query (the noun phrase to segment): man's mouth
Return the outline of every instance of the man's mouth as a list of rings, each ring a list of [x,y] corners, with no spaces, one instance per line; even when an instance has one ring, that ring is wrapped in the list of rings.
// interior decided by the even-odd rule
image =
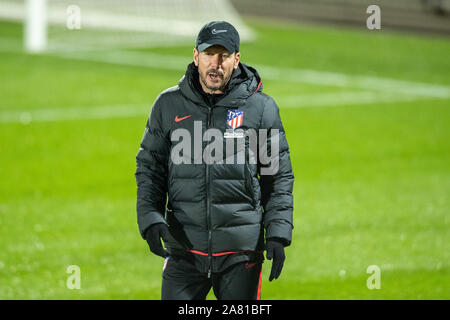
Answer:
[[[208,76],[210,80],[215,81],[222,79],[222,75],[218,73],[208,73]]]

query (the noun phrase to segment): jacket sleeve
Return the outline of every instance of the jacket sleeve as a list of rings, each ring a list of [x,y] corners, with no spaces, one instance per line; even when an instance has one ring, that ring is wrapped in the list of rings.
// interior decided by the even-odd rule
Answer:
[[[137,169],[135,175],[137,186],[137,219],[139,230],[141,235],[145,240],[145,232],[147,228],[156,223],[166,223],[164,217],[167,192],[167,167],[170,141],[167,137],[163,129],[161,104],[161,96],[159,96],[153,105],[136,158]]]
[[[267,129],[267,145],[265,146],[268,154],[266,161],[270,159],[271,165],[258,163],[260,178],[261,196],[261,200],[264,212],[264,223],[266,234],[266,239],[273,238],[278,238],[282,240],[285,246],[289,246],[292,240],[293,218],[293,187],[294,177],[290,159],[290,154],[285,132],[280,118],[278,106],[271,97],[266,96],[267,98],[264,108],[261,125],[261,129]],[[271,141],[276,141],[272,139],[277,139],[278,143],[278,152],[271,152]],[[278,135],[276,130],[271,131],[271,129],[278,129]],[[275,167],[270,171],[268,167]],[[264,175],[262,170],[267,171]]]

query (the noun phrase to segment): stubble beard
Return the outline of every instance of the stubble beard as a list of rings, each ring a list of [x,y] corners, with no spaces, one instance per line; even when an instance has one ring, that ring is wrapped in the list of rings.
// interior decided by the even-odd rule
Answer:
[[[213,69],[209,69],[203,74],[199,72],[200,78],[203,84],[207,89],[211,90],[211,93],[214,93],[216,91],[221,91],[223,92],[231,77],[231,73],[227,78],[224,78],[224,74],[221,71]],[[216,74],[217,76],[218,77],[222,79],[220,83],[216,85],[212,86],[208,84],[207,79],[210,73]]]

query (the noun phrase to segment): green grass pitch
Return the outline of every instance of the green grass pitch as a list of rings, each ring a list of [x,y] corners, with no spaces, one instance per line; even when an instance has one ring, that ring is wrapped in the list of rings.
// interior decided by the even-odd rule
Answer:
[[[312,70],[320,75],[307,81],[270,76],[262,72],[264,91],[278,101],[290,148],[295,177],[293,244],[286,250],[287,257],[281,278],[268,283],[271,261],[263,264],[262,299],[450,299],[450,67],[448,38],[393,34],[382,31],[336,29],[250,20],[250,25],[258,34],[258,41],[241,45],[242,61],[251,65],[269,66],[283,70]],[[138,232],[135,208],[135,158],[152,102],[159,92],[177,83],[185,70],[154,67],[63,58],[52,55],[28,55],[20,51],[22,27],[16,24],[0,22],[0,299],[159,299],[163,260],[151,254]],[[413,83],[429,83],[445,96],[397,92],[396,85],[379,90],[339,82],[329,83],[327,73],[403,81],[400,89],[415,91]],[[49,110],[59,110],[59,116],[74,109],[83,115],[96,106],[145,105],[135,113],[122,116],[105,114],[92,118],[44,119]],[[190,60],[193,46],[139,49],[139,53]],[[81,290],[69,290],[66,286],[68,265],[78,265],[81,271]],[[381,289],[369,290],[366,284],[370,264],[380,266]],[[42,116],[40,121],[26,121],[29,114]],[[14,120],[14,111],[26,116],[20,121]]]

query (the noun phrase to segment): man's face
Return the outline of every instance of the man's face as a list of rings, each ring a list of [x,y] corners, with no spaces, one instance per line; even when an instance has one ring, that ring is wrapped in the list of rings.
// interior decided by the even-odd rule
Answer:
[[[226,86],[231,77],[233,70],[237,68],[240,60],[240,54],[239,52],[231,54],[223,47],[218,45],[214,45],[199,53],[197,49],[194,48],[194,63],[198,68],[200,84],[205,92],[210,93],[223,93]]]

